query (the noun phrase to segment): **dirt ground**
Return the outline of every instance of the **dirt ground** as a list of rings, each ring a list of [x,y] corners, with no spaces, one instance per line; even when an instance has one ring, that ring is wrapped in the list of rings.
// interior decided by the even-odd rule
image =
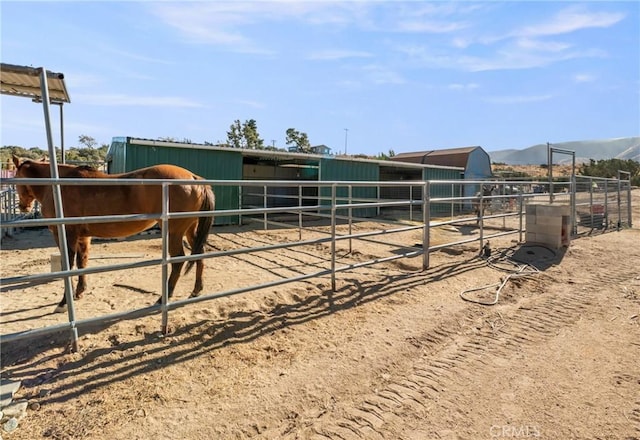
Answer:
[[[169,312],[170,335],[162,336],[160,314],[80,330],[80,352],[69,351],[67,331],[25,342],[2,343],[2,378],[23,381],[15,399],[28,399],[32,405],[14,433],[1,435],[6,439],[481,439],[530,438],[553,439],[640,439],[640,189],[633,190],[634,228],[579,236],[569,247],[555,252],[543,247],[522,245],[515,234],[492,239],[492,257],[479,258],[477,242],[430,254],[430,269],[422,271],[422,257],[404,258],[338,272],[334,293],[328,275],[185,306]],[[207,259],[205,293],[222,292],[330,268],[329,243]],[[89,292],[76,305],[78,320],[153,304],[159,296],[161,275],[159,266],[89,275]],[[1,286],[1,334],[65,322],[67,314],[51,314],[64,288],[61,280]],[[55,246],[48,230],[31,230],[2,241],[1,277],[48,272]],[[421,242],[420,230],[353,242],[350,253],[347,241],[339,241],[337,267],[392,256]],[[158,235],[93,243],[91,266],[160,258],[161,245]],[[216,251],[298,240],[298,230],[267,230],[245,227],[214,227],[209,241]],[[435,232],[432,243],[464,239],[476,229],[444,227]],[[180,278],[175,298],[187,298],[194,281],[193,273]],[[524,261],[536,266],[540,272],[516,279],[512,274],[525,269]],[[463,300],[493,301],[499,282],[506,281],[493,307]],[[464,290],[493,284],[493,288],[462,294]],[[381,225],[359,224],[355,231],[370,230]],[[319,236],[316,232],[303,231],[303,241]]]

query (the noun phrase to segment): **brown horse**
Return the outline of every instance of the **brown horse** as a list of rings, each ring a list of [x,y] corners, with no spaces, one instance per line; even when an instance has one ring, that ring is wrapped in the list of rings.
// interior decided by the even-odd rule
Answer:
[[[160,214],[162,210],[162,185],[124,185],[60,185],[64,217],[79,217],[136,214]],[[91,237],[111,238],[126,237],[141,232],[161,222],[158,220],[133,220],[129,221],[66,225],[66,238],[70,265],[81,269],[87,266]],[[202,180],[202,178],[185,169],[172,165],[158,165],[122,174],[107,174],[86,166],[58,165],[59,178],[88,179],[97,178],[120,179],[161,179]],[[193,255],[203,253],[213,219],[210,215],[197,218],[170,219],[168,223],[169,253],[171,257],[184,256],[183,237],[188,241]],[[181,185],[169,185],[169,212],[213,211],[215,203],[215,196],[210,185],[185,184]],[[40,201],[43,218],[56,218],[52,185],[16,185],[21,212],[31,211],[34,199]],[[41,161],[23,160],[13,155],[13,160],[16,167],[15,178],[51,178],[50,163]],[[168,296],[172,296],[184,262],[172,263],[169,281]],[[203,260],[196,260],[196,281],[191,297],[198,296],[203,288],[202,276],[204,268]],[[80,275],[74,297],[79,300],[86,289],[86,275]],[[55,311],[60,313],[66,309],[66,299],[64,295]],[[50,228],[59,247],[58,230],[56,226]],[[192,267],[194,261],[188,261],[186,272]]]

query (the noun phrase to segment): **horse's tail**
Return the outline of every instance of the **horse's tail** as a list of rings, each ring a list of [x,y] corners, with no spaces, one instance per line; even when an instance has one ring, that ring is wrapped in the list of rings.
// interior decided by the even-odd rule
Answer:
[[[198,220],[196,235],[192,249],[191,255],[203,254],[205,244],[206,244],[210,229],[213,223],[213,216],[201,216]],[[215,207],[215,197],[211,185],[202,185],[204,193],[204,198],[199,211],[212,211]],[[186,266],[185,273],[188,273],[191,268],[193,267],[194,261],[189,261]]]

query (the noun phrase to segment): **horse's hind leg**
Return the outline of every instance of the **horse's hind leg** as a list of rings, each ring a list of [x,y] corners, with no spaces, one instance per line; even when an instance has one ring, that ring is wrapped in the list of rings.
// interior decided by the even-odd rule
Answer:
[[[190,297],[197,297],[203,289],[203,283],[202,279],[204,270],[204,264],[202,259],[195,261],[196,267],[196,278],[194,288],[192,293],[191,293]]]
[[[181,274],[181,272],[184,262],[177,263],[171,263],[171,271],[168,282],[168,296],[170,299],[173,295],[176,285]],[[171,234],[169,241],[169,255],[172,257],[181,256],[185,256],[184,248],[182,242],[182,235],[175,234]]]
[[[76,265],[78,269],[82,269],[86,267],[88,263],[89,255],[89,250],[91,242],[91,237],[81,237],[77,239],[76,254]],[[74,297],[78,299],[82,298],[83,294],[86,290],[87,286],[86,279],[86,275],[82,274],[84,275],[79,275],[78,283],[77,284]]]
[[[203,289],[203,280],[204,264],[202,259],[200,259],[195,261],[196,267],[196,275],[194,287],[192,292],[189,298],[197,297]],[[192,250],[194,248],[197,225],[197,222],[193,222],[185,234],[188,242]]]

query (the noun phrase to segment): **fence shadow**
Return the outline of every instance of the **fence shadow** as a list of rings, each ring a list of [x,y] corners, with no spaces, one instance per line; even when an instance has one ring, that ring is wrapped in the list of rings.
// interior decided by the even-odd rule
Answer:
[[[318,290],[315,284],[307,282],[318,291],[294,303],[275,303],[265,311],[236,311],[223,318],[213,320],[203,319],[176,328],[167,338],[171,338],[171,345],[158,331],[145,333],[135,340],[124,342],[113,336],[108,338],[112,346],[86,350],[82,356],[69,361],[65,357],[69,350],[69,330],[25,341],[15,341],[0,347],[3,364],[3,373],[15,380],[21,380],[27,392],[45,387],[49,395],[39,400],[41,404],[70,401],[89,391],[101,388],[113,383],[190,361],[203,356],[207,356],[223,347],[246,343],[275,332],[290,328],[368,303],[406,292],[442,277],[466,272],[482,267],[482,262],[476,258],[441,266],[435,271],[412,271],[395,275],[389,275],[364,282],[355,278],[344,278],[336,292]],[[81,334],[102,332],[121,320],[82,327]],[[46,359],[65,358],[56,370],[41,367]],[[55,353],[42,356],[45,352],[52,353],[52,347],[56,349]]]

